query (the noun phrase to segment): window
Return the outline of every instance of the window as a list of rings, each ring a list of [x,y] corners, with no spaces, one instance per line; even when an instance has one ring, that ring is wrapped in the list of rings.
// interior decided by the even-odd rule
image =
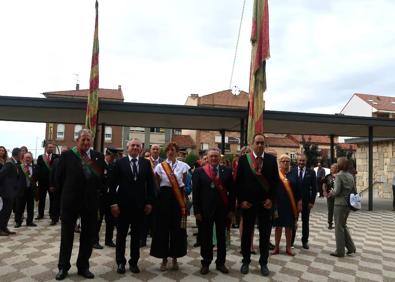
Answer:
[[[182,130],[180,129],[174,129],[173,132],[174,135],[182,135]]]
[[[58,124],[57,127],[56,139],[59,140],[64,140],[65,125],[63,124]]]
[[[75,125],[74,130],[74,140],[77,140],[78,136],[78,134],[82,129],[82,125]]]
[[[106,126],[105,129],[105,142],[111,142],[112,140],[112,127],[108,126]]]
[[[201,143],[201,150],[208,150],[209,148],[209,144],[205,143]]]
[[[164,133],[164,129],[162,128],[150,128],[150,132],[153,133]]]
[[[145,128],[143,127],[130,127],[130,131],[143,132],[145,132]]]
[[[230,144],[229,143],[225,143],[225,151],[230,151]],[[222,143],[218,143],[220,144],[217,144],[219,149],[222,151]]]

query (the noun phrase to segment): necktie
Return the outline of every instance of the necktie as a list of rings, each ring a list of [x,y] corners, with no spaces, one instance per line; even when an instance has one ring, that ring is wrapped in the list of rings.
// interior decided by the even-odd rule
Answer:
[[[137,178],[137,166],[136,162],[137,164],[137,159],[132,159],[131,161],[132,163],[132,167],[134,179],[136,182]]]
[[[217,176],[218,174],[218,168],[217,167],[213,167],[214,176]]]
[[[30,166],[29,165],[25,165],[25,170],[29,176],[31,174],[30,171]]]
[[[301,183],[303,180],[303,169],[299,169],[299,179]]]
[[[262,157],[260,156],[259,155],[256,159],[256,170],[259,171],[262,169],[263,161]]]

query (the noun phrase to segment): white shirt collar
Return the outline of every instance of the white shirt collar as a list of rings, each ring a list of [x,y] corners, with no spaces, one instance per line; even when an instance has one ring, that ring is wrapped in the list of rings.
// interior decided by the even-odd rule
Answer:
[[[139,156],[133,157],[129,155],[128,154],[129,162],[133,161],[132,160],[132,159],[136,159],[138,163],[139,159]]]
[[[253,154],[256,159],[258,156],[253,150]],[[264,151],[261,156],[263,160],[264,156]]]
[[[177,158],[174,163],[172,162],[171,162],[167,157],[166,162],[172,165],[176,164],[178,162]]]

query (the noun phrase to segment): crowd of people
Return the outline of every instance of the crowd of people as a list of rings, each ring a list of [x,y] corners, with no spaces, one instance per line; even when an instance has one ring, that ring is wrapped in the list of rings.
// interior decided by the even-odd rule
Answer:
[[[216,249],[216,270],[226,274],[229,270],[226,265],[226,254],[231,226],[240,228],[242,264],[240,272],[247,275],[254,250],[253,241],[256,224],[259,231],[260,272],[264,277],[269,275],[268,256],[281,254],[280,244],[284,227],[286,240],[285,255],[295,256],[293,251],[299,216],[302,221],[302,247],[309,250],[309,218],[318,192],[328,200],[328,228],[333,230],[333,217],[335,226],[336,249],[331,255],[341,257],[355,253],[356,249],[347,226],[349,211],[345,198],[355,187],[355,179],[350,172],[350,162],[345,158],[339,158],[338,163],[331,166],[330,175],[306,167],[306,155],[300,154],[297,158],[297,166],[291,167],[291,158],[285,154],[278,157],[265,151],[265,139],[263,134],[256,134],[251,145],[243,148],[232,164],[224,162],[218,149],[213,147],[191,167],[178,158],[178,145],[172,142],[165,146],[166,159],[159,158],[160,147],[154,143],[149,151],[143,152],[141,140],[133,139],[127,143],[127,152],[124,156],[116,149],[107,149],[104,155],[92,149],[92,136],[90,130],[82,129],[78,134],[76,146],[72,148],[63,147],[60,155],[55,153],[55,144],[48,142],[45,147],[45,152],[33,164],[33,157],[26,147],[14,148],[9,158],[5,147],[0,146],[0,236],[9,236],[16,233],[8,229],[8,223],[14,209],[16,229],[21,226],[25,217],[27,227],[37,227],[33,220],[34,200],[38,201],[37,220],[43,220],[47,193],[49,197],[49,209],[50,225],[61,223],[61,237],[58,266],[57,280],[65,279],[71,266],[70,261],[75,232],[81,232],[77,263],[78,274],[86,278],[95,278],[88,265],[93,248],[102,249],[99,236],[103,218],[105,222],[105,246],[114,247],[118,274],[125,274],[127,262],[132,273],[139,273],[140,248],[146,246],[148,233],[152,237],[150,255],[161,259],[159,271],[179,270],[177,259],[187,254],[187,221],[192,205],[198,231],[196,246],[200,246],[202,260],[200,274],[207,274],[213,259],[214,238]],[[130,256],[128,262],[125,257],[126,239],[130,234]],[[273,226],[275,242],[271,244],[270,237]],[[116,229],[115,243],[113,236]]]

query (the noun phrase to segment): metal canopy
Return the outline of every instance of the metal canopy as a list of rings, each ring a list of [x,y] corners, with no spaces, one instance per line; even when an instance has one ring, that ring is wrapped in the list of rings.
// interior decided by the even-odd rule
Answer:
[[[189,129],[212,130],[240,131],[241,125],[247,119],[247,110],[212,107],[197,107],[193,106],[137,103],[100,101],[99,123],[109,125]],[[325,135],[364,137],[368,136],[368,128],[372,125],[374,137],[395,137],[395,120],[352,116],[273,111],[265,111],[264,116],[265,133],[279,133]],[[80,124],[84,122],[86,103],[80,100],[72,99],[54,99],[22,97],[0,96],[0,120],[10,121],[68,123]]]

